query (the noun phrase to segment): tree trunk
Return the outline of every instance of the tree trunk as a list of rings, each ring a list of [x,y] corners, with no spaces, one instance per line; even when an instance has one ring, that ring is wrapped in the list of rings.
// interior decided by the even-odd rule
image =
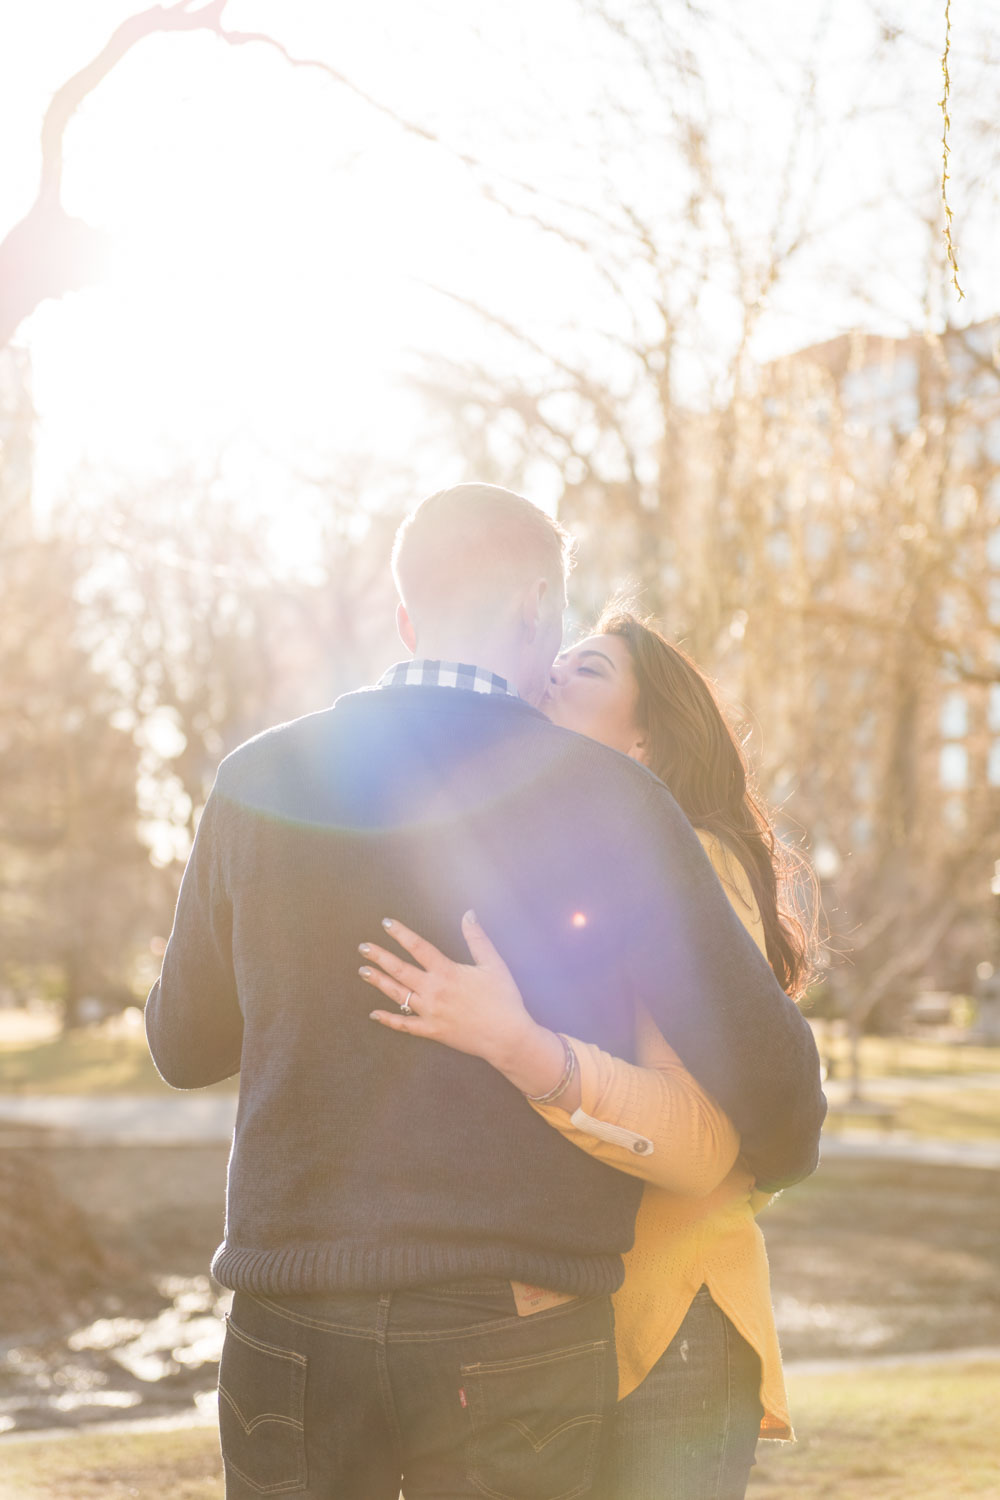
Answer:
[[[863,1032],[862,1024],[860,1018],[852,1016],[848,1020],[849,1066],[850,1089],[849,1098],[852,1103],[862,1101],[862,1095],[860,1069],[860,1048]]]
[[[73,1030],[82,1028],[85,1023],[81,1011],[81,1003],[84,997],[83,968],[78,950],[71,950],[64,955],[63,964],[64,992],[63,998],[62,1031],[64,1035]]]

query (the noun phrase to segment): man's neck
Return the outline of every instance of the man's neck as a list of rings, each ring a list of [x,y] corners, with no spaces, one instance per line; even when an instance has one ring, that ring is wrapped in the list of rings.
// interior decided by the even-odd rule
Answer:
[[[519,687],[520,664],[516,650],[495,641],[466,639],[460,640],[428,637],[417,641],[413,655],[416,659],[451,662],[472,665],[503,678],[517,691]]]

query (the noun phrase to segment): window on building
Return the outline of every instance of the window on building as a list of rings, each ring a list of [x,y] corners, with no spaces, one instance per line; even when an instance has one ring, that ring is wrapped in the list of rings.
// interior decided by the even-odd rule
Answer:
[[[940,711],[940,733],[943,738],[952,740],[964,738],[968,732],[968,707],[964,695],[958,691],[948,692],[942,701]]]
[[[958,791],[964,790],[968,784],[968,752],[963,744],[949,743],[941,746],[939,762],[940,785],[947,790]]]
[[[991,743],[986,774],[990,786],[1000,786],[1000,739]]]

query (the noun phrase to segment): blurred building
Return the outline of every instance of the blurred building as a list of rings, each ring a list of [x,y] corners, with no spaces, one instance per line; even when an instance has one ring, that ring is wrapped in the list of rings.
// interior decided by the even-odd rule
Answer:
[[[870,851],[885,873],[868,901],[888,903],[894,862],[900,888],[915,889],[914,863],[938,869],[943,910],[950,861],[953,885],[972,879],[945,939],[928,958],[927,972],[939,985],[971,989],[976,959],[1000,967],[1000,928],[990,891],[993,862],[1000,853],[1000,317],[964,329],[898,338],[851,333],[779,360],[765,372],[766,405],[782,429],[786,479],[777,474],[775,516],[767,542],[775,565],[806,568],[811,594],[804,611],[824,624],[826,647],[815,659],[813,688],[817,701],[834,694],[851,722],[835,791],[827,781],[823,800],[850,807],[850,825],[819,830],[840,864]]]
[[[822,365],[834,379],[844,414],[856,437],[881,450],[889,477],[899,449],[914,440],[940,439],[938,483],[932,513],[901,524],[899,542],[927,539],[910,535],[922,526],[936,531],[940,563],[949,576],[937,602],[935,625],[943,656],[937,706],[938,782],[953,822],[963,823],[965,797],[974,787],[1000,787],[1000,317],[960,330],[950,329],[940,338],[848,335],[802,351],[795,359]]]

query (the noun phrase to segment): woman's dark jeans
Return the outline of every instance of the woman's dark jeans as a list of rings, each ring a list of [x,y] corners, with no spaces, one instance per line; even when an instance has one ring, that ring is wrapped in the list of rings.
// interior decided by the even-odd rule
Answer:
[[[754,1458],[761,1417],[759,1358],[702,1286],[670,1345],[639,1387],[617,1405],[601,1479],[595,1493],[603,1500],[743,1500]]]
[[[228,1500],[295,1494],[313,1500],[396,1500],[402,1484],[410,1500],[564,1500],[594,1494],[605,1418],[614,1410],[617,1379],[610,1298],[581,1298],[520,1318],[508,1282],[417,1289],[385,1294],[344,1294],[272,1298],[236,1293],[220,1367],[220,1423]]]

